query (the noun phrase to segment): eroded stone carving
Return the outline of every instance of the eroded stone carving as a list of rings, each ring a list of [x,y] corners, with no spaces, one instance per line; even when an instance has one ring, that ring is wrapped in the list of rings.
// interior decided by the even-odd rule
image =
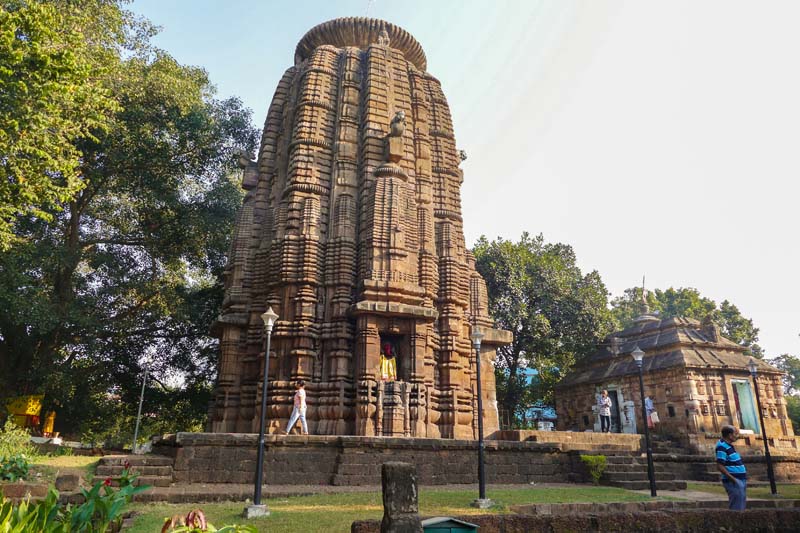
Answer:
[[[490,435],[498,426],[491,359],[497,346],[511,342],[511,333],[493,329],[484,280],[475,272],[474,259],[465,245],[460,204],[461,173],[449,109],[438,79],[425,72],[426,58],[417,41],[404,30],[382,20],[350,18],[330,21],[311,29],[298,44],[294,63],[279,82],[266,119],[257,162],[247,166],[247,194],[239,214],[225,275],[226,293],[216,330],[221,340],[219,376],[209,417],[212,432],[252,432],[258,429],[265,337],[260,315],[270,305],[280,317],[272,333],[267,416],[271,433],[284,426],[292,410],[293,380],[306,379],[309,430],[317,434],[476,438],[475,358],[469,338],[473,326],[483,329],[482,358],[485,432]],[[388,343],[396,355],[391,373],[394,381],[382,380],[381,348]]]

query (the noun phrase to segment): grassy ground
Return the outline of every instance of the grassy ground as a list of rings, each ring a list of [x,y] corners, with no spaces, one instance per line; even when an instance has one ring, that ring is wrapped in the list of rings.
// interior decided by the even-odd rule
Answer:
[[[778,483],[777,488],[778,496],[772,496],[769,484],[764,486],[750,487],[747,488],[747,498],[762,498],[766,499],[773,498],[800,499],[800,484],[784,484]],[[721,483],[701,483],[687,482],[687,489],[722,495],[726,495],[725,490]]]
[[[39,478],[53,482],[58,474],[75,473],[81,475],[85,480],[90,481],[94,475],[95,468],[99,462],[98,457],[84,456],[60,455],[62,456],[36,456],[31,462],[33,471],[40,474]]]
[[[302,531],[309,533],[320,532],[349,532],[352,521],[364,519],[380,519],[383,513],[380,493],[342,493],[266,500],[271,513],[270,517],[246,522],[261,530],[276,533]],[[499,505],[489,510],[479,510],[469,506],[476,497],[476,491],[420,490],[420,515],[425,516],[448,516],[487,513],[507,513],[510,505],[538,503],[603,502],[625,502],[650,500],[649,496],[639,494],[617,488],[577,486],[573,487],[560,487],[489,490],[487,495]],[[245,503],[223,503],[191,504],[134,504],[131,509],[140,513],[130,533],[145,533],[159,530],[165,518],[177,514],[185,514],[194,508],[202,508],[210,522],[217,526],[245,522],[240,516]]]

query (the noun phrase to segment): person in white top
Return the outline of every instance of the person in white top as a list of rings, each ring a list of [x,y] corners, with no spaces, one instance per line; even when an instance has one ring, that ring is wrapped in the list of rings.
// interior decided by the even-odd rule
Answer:
[[[293,401],[294,405],[292,413],[285,432],[287,435],[289,433],[299,418],[303,435],[308,435],[308,429],[306,419],[306,411],[307,407],[306,400],[306,393],[304,389],[305,384],[303,380],[298,380],[296,384],[296,390]]]
[[[607,390],[603,390],[601,395],[598,398],[598,406],[601,423],[601,431],[605,433],[610,431],[610,410],[612,403]]]

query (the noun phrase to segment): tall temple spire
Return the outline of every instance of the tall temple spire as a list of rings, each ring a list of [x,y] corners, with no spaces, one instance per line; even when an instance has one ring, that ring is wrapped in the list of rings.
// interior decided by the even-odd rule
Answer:
[[[270,305],[280,316],[272,335],[267,406],[270,431],[278,430],[290,415],[294,379],[306,380],[311,433],[335,435],[374,435],[474,439],[477,429],[475,357],[469,337],[474,324],[486,335],[481,346],[482,367],[490,369],[495,348],[512,342],[510,332],[493,329],[485,283],[464,240],[460,192],[463,177],[449,107],[439,80],[427,73],[425,52],[410,33],[386,21],[363,18],[344,18],[326,22],[309,30],[296,47],[295,62],[280,80],[267,115],[257,162],[244,161],[246,196],[238,217],[225,276],[225,300],[215,329],[221,337],[219,376],[209,417],[212,432],[249,432],[258,427],[265,335],[259,316]],[[494,375],[490,370],[481,377],[483,405],[496,405]],[[498,428],[497,410],[487,409],[483,416],[487,433]],[[387,357],[393,358],[396,370],[387,377],[382,370]]]

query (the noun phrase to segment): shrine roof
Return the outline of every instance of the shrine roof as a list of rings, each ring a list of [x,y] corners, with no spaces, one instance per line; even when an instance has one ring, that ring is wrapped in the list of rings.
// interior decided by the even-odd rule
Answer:
[[[722,337],[716,325],[681,317],[662,319],[649,315],[639,318],[633,326],[608,336],[595,353],[575,366],[559,384],[559,388],[582,383],[601,382],[614,377],[638,373],[638,368],[631,354],[638,346],[645,353],[643,360],[643,371],[649,372],[676,367],[691,368],[727,369],[748,372],[748,366],[751,356],[746,354],[747,348]],[[760,372],[777,373],[782,372],[763,361],[755,359]]]

